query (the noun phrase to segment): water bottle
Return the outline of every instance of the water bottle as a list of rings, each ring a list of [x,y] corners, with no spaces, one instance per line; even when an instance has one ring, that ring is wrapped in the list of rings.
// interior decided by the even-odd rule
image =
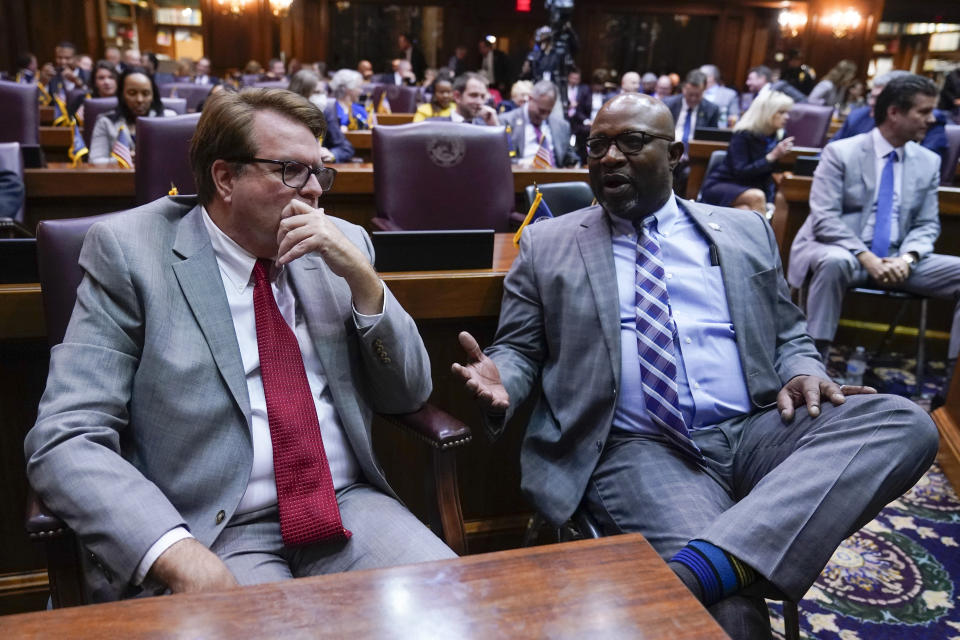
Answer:
[[[867,366],[865,348],[861,346],[857,346],[855,352],[848,360],[846,370],[845,385],[851,385],[858,386],[863,384],[863,377]]]

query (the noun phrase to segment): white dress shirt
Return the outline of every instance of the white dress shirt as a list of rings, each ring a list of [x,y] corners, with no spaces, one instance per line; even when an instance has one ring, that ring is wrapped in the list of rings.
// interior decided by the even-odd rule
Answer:
[[[684,123],[689,109],[685,99],[681,99],[681,109],[678,115],[675,131],[675,140],[680,141],[683,139]],[[694,108],[692,114],[688,141],[693,139],[699,112],[699,103],[698,106]]]
[[[256,258],[227,236],[212,220],[202,207],[202,215],[219,267],[239,346],[251,409],[249,426],[253,448],[253,461],[246,490],[236,510],[236,514],[248,513],[274,505],[277,501],[272,448],[265,398],[261,376],[253,299],[254,282],[252,273]],[[359,467],[337,413],[324,371],[296,299],[296,294],[288,276],[289,270],[282,268],[271,273],[272,290],[281,314],[296,336],[316,409],[324,446],[335,490],[348,486],[359,479]],[[134,584],[141,583],[158,557],[177,541],[191,536],[185,527],[177,527],[167,532],[154,543],[141,560],[134,577]],[[360,314],[354,309],[354,320],[359,328],[372,325],[380,317]]]
[[[892,246],[897,245],[900,239],[899,213],[901,200],[901,191],[903,171],[904,150],[903,146],[895,148],[884,138],[876,126],[870,133],[873,142],[875,153],[874,161],[876,181],[870,215],[862,231],[861,240],[869,247],[873,239],[876,217],[877,204],[883,169],[887,161],[887,157],[891,151],[895,151],[897,155],[897,161],[893,165],[894,184],[890,226],[890,242]]]

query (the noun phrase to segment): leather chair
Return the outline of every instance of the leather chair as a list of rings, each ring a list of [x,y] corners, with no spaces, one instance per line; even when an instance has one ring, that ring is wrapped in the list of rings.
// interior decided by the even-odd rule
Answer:
[[[43,158],[39,140],[39,111],[37,107],[39,94],[37,85],[0,81],[0,142],[18,142],[21,146],[21,151],[27,166],[43,166]]]
[[[284,89],[287,89],[289,85],[289,80],[276,80],[274,81],[260,81],[254,82],[252,86],[255,88]]]
[[[192,113],[180,116],[164,117],[142,117],[137,119],[136,159],[135,164],[135,197],[138,205],[147,203],[168,194],[174,185],[179,194],[196,194],[196,187],[189,161],[190,142],[200,117],[201,113]]]
[[[785,127],[785,137],[794,136],[794,146],[823,148],[827,132],[832,118],[833,110],[832,106],[815,105],[800,103],[794,105],[789,113],[789,118]]]
[[[514,185],[504,128],[445,122],[425,121],[417,123],[374,128],[372,132],[375,201],[377,214],[372,220],[373,228],[383,230],[493,229],[500,232],[508,231],[517,217],[514,213]]]
[[[187,111],[192,112],[196,111],[198,107],[207,97],[212,89],[212,85],[200,85],[192,83],[182,82],[177,82],[173,83],[166,83],[159,86],[161,97],[176,97],[186,99]]]
[[[946,124],[945,129],[948,144],[947,151],[942,163],[940,186],[950,186],[954,184],[956,180],[956,174],[960,157],[960,124]]]
[[[260,74],[243,74],[241,77],[241,83],[243,87],[253,86],[257,81],[258,83],[261,76]]]
[[[524,189],[527,201],[527,211],[535,199],[536,188],[538,187],[545,202],[554,216],[558,216],[590,206],[595,198],[589,183],[580,181],[548,183],[535,186],[530,184]]]
[[[162,97],[161,101],[165,109],[169,109],[174,111],[179,115],[183,115],[187,113],[187,102],[185,98],[180,98]]]
[[[696,198],[697,202],[702,202],[702,185],[713,170],[723,162],[727,154],[727,150],[714,150],[711,154],[704,172],[700,190],[699,190]]]
[[[372,91],[372,102],[375,107],[380,104],[381,96],[385,96],[389,104],[391,113],[415,113],[418,99],[419,91],[417,87],[402,86],[378,84]]]
[[[24,169],[19,142],[5,142],[0,144],[0,169],[14,171],[23,181]],[[10,218],[0,217],[0,232],[5,234],[10,233],[17,235],[28,236],[32,235],[22,224],[24,220],[25,204]]]
[[[427,482],[430,510],[428,525],[458,554],[462,555],[466,548],[456,469],[456,449],[470,442],[472,435],[468,426],[430,404],[411,414],[380,416],[400,427],[431,448],[433,483]],[[48,340],[51,347],[62,342],[75,302],[76,290],[82,280],[83,272],[78,263],[85,234],[91,225],[110,216],[136,215],[128,211],[82,218],[42,221],[38,227],[38,259]],[[52,605],[56,608],[84,604],[89,601],[84,586],[80,557],[82,549],[66,524],[49,511],[35,493],[29,490],[25,526],[30,539],[46,545]]]
[[[80,96],[84,96],[87,92],[87,88],[76,88],[71,89],[66,92],[66,105],[72,105]]]
[[[87,98],[83,104],[84,117],[82,129],[82,134],[85,145],[89,148],[91,143],[92,135],[98,116],[103,113],[117,109],[119,100],[115,97],[105,97],[103,98]]]

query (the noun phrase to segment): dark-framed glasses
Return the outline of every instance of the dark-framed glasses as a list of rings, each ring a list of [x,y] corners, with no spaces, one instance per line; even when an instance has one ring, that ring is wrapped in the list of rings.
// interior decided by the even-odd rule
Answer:
[[[259,158],[232,158],[227,160],[228,162],[247,163],[265,163],[281,165],[281,179],[286,186],[298,190],[302,189],[307,183],[312,175],[316,176],[322,191],[328,191],[332,188],[337,172],[334,168],[326,167],[312,167],[296,161],[288,160],[284,161]]]
[[[625,155],[632,155],[639,154],[651,139],[658,138],[670,142],[674,142],[674,137],[646,132],[641,130],[633,130],[623,132],[613,137],[599,136],[587,138],[586,143],[587,154],[590,158],[599,159],[605,156],[611,144],[615,144],[618,149]]]

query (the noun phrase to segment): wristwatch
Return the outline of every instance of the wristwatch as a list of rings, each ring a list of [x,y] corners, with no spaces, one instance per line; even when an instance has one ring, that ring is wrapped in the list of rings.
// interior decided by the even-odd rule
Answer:
[[[912,252],[908,252],[901,255],[901,259],[905,261],[908,265],[908,267],[912,270],[916,264],[916,258]]]

